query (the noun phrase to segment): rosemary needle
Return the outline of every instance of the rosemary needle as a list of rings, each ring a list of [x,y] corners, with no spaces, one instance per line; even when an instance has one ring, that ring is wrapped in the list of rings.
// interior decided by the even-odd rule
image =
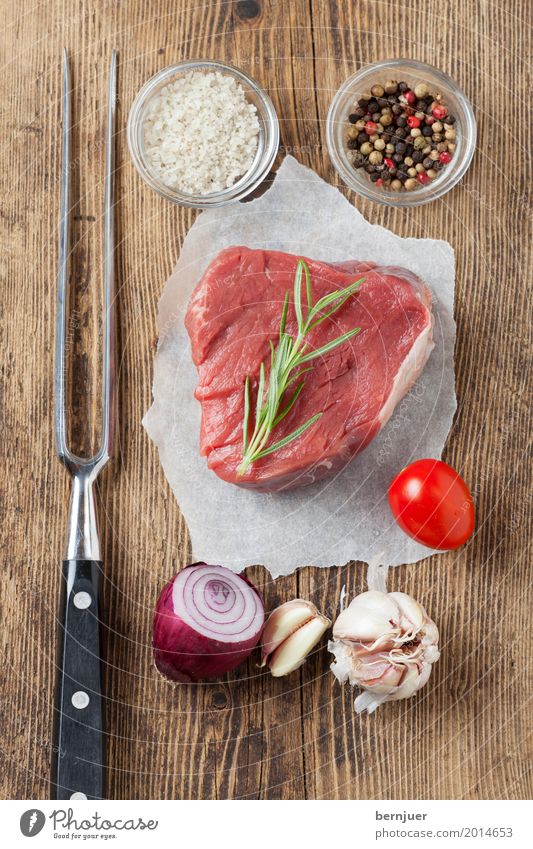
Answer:
[[[254,462],[282,448],[299,437],[320,418],[323,412],[318,412],[286,436],[269,445],[273,431],[294,407],[304,387],[303,377],[312,367],[303,368],[306,364],[339,346],[360,332],[360,328],[355,328],[313,350],[307,348],[306,337],[308,333],[343,306],[350,297],[356,293],[364,278],[358,280],[341,290],[334,291],[324,296],[313,305],[310,272],[305,260],[299,259],[294,282],[294,307],[297,323],[297,333],[295,338],[286,332],[286,326],[290,297],[289,291],[285,296],[281,317],[277,345],[270,339],[270,372],[266,388],[265,364],[261,362],[255,411],[253,432],[250,437],[251,394],[250,377],[246,377],[244,388],[243,443],[242,460],[236,473],[241,477]],[[302,285],[305,281],[306,310],[302,302]]]

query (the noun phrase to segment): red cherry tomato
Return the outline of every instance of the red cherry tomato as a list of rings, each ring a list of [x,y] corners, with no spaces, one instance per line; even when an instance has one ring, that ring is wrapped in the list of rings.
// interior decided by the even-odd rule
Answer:
[[[388,497],[390,507],[397,523],[407,534],[428,547],[444,550],[455,549],[464,543],[473,533],[475,521],[475,510],[471,494],[465,482],[454,469],[442,461],[434,459],[422,459],[411,464],[401,471],[389,486]]]

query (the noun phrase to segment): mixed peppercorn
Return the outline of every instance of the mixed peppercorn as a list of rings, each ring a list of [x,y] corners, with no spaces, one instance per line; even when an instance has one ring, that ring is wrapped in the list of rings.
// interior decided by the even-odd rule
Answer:
[[[355,169],[364,168],[373,183],[397,191],[410,191],[430,183],[451,160],[456,148],[455,117],[449,113],[441,95],[431,93],[424,82],[411,89],[407,82],[390,80],[383,85],[377,84],[372,87],[370,93],[361,97],[348,118],[347,138],[348,156]]]

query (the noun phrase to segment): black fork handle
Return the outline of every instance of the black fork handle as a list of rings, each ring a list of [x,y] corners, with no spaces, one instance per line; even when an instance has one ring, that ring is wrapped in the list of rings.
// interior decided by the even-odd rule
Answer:
[[[100,621],[100,595],[99,590],[102,562],[90,560],[65,560],[63,564],[63,584],[60,619],[58,681],[55,708],[52,791],[52,798],[59,800],[74,799],[104,799],[105,738],[102,685]]]

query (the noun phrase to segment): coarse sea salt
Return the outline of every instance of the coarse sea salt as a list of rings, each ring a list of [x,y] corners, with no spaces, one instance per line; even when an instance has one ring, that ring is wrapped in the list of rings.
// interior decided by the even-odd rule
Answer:
[[[205,195],[223,190],[231,186],[251,168],[258,146],[259,122],[255,106],[247,100],[242,86],[232,77],[219,72],[190,71],[165,86],[155,97],[144,123],[144,151],[148,165],[154,177],[170,188],[184,193]]]

